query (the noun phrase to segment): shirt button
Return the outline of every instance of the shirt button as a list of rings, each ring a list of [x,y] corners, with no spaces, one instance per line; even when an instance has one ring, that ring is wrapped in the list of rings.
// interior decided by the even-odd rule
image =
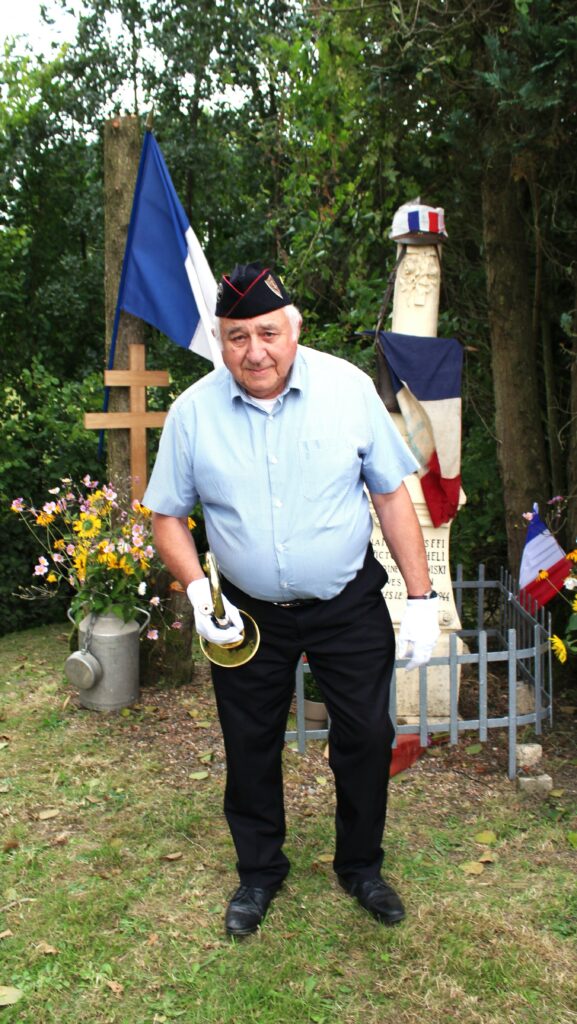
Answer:
[[[288,582],[284,581],[281,581],[281,587],[285,589],[289,586]]]
[[[280,543],[276,545],[276,550],[279,552],[283,552],[285,549],[285,545],[282,543]]]
[[[282,502],[280,499],[276,498],[273,501],[274,506],[277,508],[282,508],[283,503]]]
[[[278,459],[275,455],[271,455],[269,458],[269,462],[276,465],[278,463]]]

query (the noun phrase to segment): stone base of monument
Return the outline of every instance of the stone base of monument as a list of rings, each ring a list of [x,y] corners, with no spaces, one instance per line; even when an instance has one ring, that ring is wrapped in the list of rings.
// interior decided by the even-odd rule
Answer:
[[[450,633],[460,630],[461,624],[455,603],[451,580],[449,556],[450,523],[434,528],[428,512],[419,480],[414,475],[405,481],[417,513],[423,534],[431,581],[439,596],[439,621],[441,628],[441,636],[433,652],[433,657],[447,658],[447,664],[427,667],[427,719],[432,722],[448,720],[450,712],[450,673],[448,661],[450,650]],[[405,584],[384,540],[376,515],[371,507],[373,522],[371,541],[375,555],[385,568],[389,578],[383,591],[396,633],[405,610],[407,594]],[[419,720],[419,669],[408,671],[398,667],[396,674],[397,716],[408,724]],[[457,654],[466,653],[466,647],[459,637],[457,643]],[[461,666],[457,665],[457,696],[459,692],[461,677]]]
[[[426,713],[427,721],[433,723],[448,721],[450,717],[449,665],[429,666],[427,668],[427,696]],[[420,688],[418,667],[409,671],[403,668],[396,668],[396,708],[397,720],[407,724],[417,724],[420,719]],[[450,634],[443,633],[434,648],[432,657],[449,658],[450,648]],[[467,649],[463,641],[457,637],[457,654],[466,653]],[[457,700],[460,687],[461,666],[457,665]]]

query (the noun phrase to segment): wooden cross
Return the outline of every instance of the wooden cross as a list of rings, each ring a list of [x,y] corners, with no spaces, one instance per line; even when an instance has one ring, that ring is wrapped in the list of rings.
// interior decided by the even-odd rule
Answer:
[[[167,412],[148,412],[146,405],[146,386],[164,387],[169,385],[169,376],[167,371],[159,371],[146,370],[145,361],[146,350],[144,345],[131,343],[128,347],[129,353],[129,370],[106,370],[104,376],[105,386],[119,386],[128,387],[130,392],[130,411],[98,413],[85,413],[84,426],[90,429],[128,429],[130,433],[130,464],[132,499],[141,501],[146,487],[148,474],[146,432],[147,428],[163,427]]]

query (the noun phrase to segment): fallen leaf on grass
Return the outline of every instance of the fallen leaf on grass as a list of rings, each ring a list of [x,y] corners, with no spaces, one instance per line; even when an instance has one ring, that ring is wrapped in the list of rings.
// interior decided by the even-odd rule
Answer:
[[[169,853],[160,857],[160,859],[165,861],[172,862],[179,860],[183,857],[183,853],[179,851],[175,852]]]
[[[46,955],[54,955],[58,954],[59,950],[51,945],[44,941],[42,941],[36,944],[36,948],[41,954]]]
[[[116,981],[107,979],[105,982],[106,986],[117,996],[121,996],[124,991],[124,986]]]
[[[70,834],[66,832],[62,832],[55,836],[52,841],[53,845],[66,845],[70,837]]]
[[[325,853],[321,854],[316,858],[317,862],[324,863],[332,863],[334,856],[332,853]]]
[[[159,942],[159,938],[158,934],[154,933],[150,933],[145,944],[149,946],[154,946]]]
[[[577,831],[571,831],[567,833],[567,839],[569,843],[572,848],[577,849]]]
[[[475,842],[485,845],[491,845],[497,842],[497,836],[493,831],[489,830],[484,830],[475,835]]]
[[[195,720],[195,724],[197,728],[210,728],[212,724],[210,721],[204,721],[206,720],[201,721]]]
[[[6,840],[3,846],[3,852],[7,853],[12,851],[18,849],[20,844],[18,840],[14,838]]]
[[[8,986],[0,986],[0,1007],[5,1006],[14,1005],[22,997],[23,993],[20,989]]]
[[[37,816],[40,821],[52,819],[60,814],[60,810],[53,808],[48,808],[39,812]]]
[[[565,790],[561,788],[562,789],[552,789],[549,794],[550,799],[551,798],[558,798],[562,797],[565,793]]]
[[[0,940],[2,940],[13,936],[13,932],[9,929],[4,930],[6,931],[0,932]]]
[[[214,755],[214,751],[208,751],[199,755],[199,761],[202,763],[208,763],[212,762]]]
[[[327,785],[328,781],[327,777],[323,776],[317,776],[316,775],[315,780],[318,785],[323,786]]]
[[[189,779],[196,781],[204,780],[210,776],[209,772],[205,770],[196,771],[189,774]]]
[[[477,754],[481,752],[483,748],[481,743],[477,743],[469,745],[465,749],[466,753],[471,754]]]
[[[490,864],[495,863],[498,859],[498,854],[487,851],[479,857],[479,863],[484,864]]]
[[[469,861],[471,862],[466,862],[459,865],[461,871],[466,874],[475,875],[479,875],[483,873],[484,869],[484,865],[478,861]]]

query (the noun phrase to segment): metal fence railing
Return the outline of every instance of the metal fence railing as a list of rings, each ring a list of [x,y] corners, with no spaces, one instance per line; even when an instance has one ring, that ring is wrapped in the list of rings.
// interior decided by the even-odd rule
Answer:
[[[459,565],[453,585],[456,606],[463,628],[449,636],[449,653],[445,656],[432,658],[428,664],[419,668],[419,721],[408,723],[397,721],[397,692],[396,669],[392,677],[391,712],[397,735],[418,733],[422,747],[427,747],[434,733],[447,733],[449,744],[455,745],[463,731],[477,731],[479,742],[486,742],[490,729],[506,729],[508,738],[508,776],[514,780],[517,771],[516,758],[517,733],[520,728],[532,725],[539,736],[545,722],[552,724],[552,657],[549,639],[551,630],[550,617],[545,609],[529,608],[518,600],[514,580],[502,569],[499,580],[486,580],[484,566],[480,564],[477,579],[465,581]],[[304,698],[304,672],[308,671],[308,664],[301,659],[296,676],[296,728],[286,731],[286,741],[296,740],[299,752],[304,753],[308,739],[328,739],[329,729],[307,729],[305,725]],[[448,670],[448,716],[429,720],[427,710],[428,671],[436,666],[445,666]],[[476,681],[478,696],[477,713],[472,717],[463,717],[459,711],[459,666],[468,666],[466,682]],[[488,682],[490,669],[502,666],[499,676],[503,689],[501,704],[507,708],[505,714],[490,707]],[[531,710],[518,709],[518,682],[524,682],[532,693]],[[397,659],[396,667],[403,668],[407,660]]]

